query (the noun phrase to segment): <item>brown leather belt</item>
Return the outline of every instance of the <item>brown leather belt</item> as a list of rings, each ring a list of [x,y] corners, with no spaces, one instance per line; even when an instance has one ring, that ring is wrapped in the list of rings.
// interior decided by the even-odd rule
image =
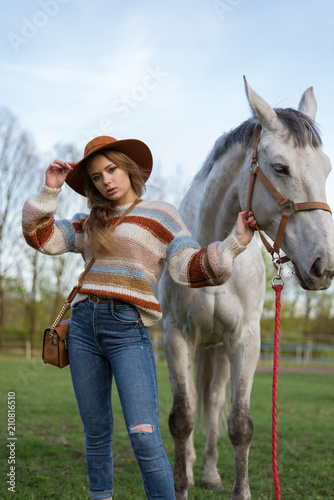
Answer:
[[[123,305],[127,304],[123,301],[111,298],[97,297],[99,296],[90,295],[88,298],[89,302],[96,303],[104,304],[108,304],[112,303],[116,305]]]

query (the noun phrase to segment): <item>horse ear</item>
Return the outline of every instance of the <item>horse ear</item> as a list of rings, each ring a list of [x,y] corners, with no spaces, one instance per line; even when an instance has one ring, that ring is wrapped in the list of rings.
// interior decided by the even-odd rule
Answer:
[[[268,128],[273,131],[278,129],[282,127],[275,112],[271,106],[258,94],[250,87],[244,75],[245,89],[249,103],[256,117],[257,117],[264,128]]]
[[[317,103],[314,92],[313,87],[309,87],[309,88],[305,90],[301,97],[298,108],[298,110],[306,115],[311,119],[314,121],[315,119],[316,114],[317,110]]]

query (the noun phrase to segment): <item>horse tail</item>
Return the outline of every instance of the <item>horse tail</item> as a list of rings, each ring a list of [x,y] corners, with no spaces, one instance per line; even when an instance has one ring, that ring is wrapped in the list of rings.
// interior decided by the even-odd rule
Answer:
[[[196,356],[195,360],[196,366],[196,380],[197,400],[198,422],[200,427],[204,430],[207,428],[209,413],[209,409],[210,385],[213,378],[215,358],[216,354],[214,348],[205,348],[201,346],[196,352]],[[220,411],[219,419],[222,426],[218,433],[227,431],[227,421],[229,406],[226,400]]]
[[[208,401],[210,385],[213,375],[215,353],[214,348],[205,348],[201,346],[197,349],[195,358],[196,368],[196,382],[197,398],[198,420],[199,423],[202,428],[206,428],[208,417]]]

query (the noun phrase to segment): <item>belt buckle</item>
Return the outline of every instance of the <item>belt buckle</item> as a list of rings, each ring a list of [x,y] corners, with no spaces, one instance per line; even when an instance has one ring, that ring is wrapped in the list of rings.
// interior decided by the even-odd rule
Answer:
[[[99,298],[96,296],[90,295],[89,298],[89,302],[98,304],[99,302]]]

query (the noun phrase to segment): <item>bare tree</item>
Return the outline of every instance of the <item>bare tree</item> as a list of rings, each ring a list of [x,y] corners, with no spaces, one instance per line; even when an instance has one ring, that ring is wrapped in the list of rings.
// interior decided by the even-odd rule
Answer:
[[[28,134],[20,128],[17,120],[7,108],[0,108],[0,169],[1,173],[0,192],[0,348],[3,347],[4,341],[5,284],[6,277],[11,273],[15,275],[16,271],[15,265],[21,249],[21,221],[20,214],[27,187],[31,187],[35,178],[34,174],[37,163],[37,157],[33,143]]]
[[[64,297],[69,294],[71,287],[75,286],[80,266],[82,267],[82,257],[69,253],[52,258],[51,269],[55,283],[55,291],[53,303],[51,310],[51,323],[55,319],[61,308]],[[70,218],[76,213],[86,211],[87,204],[86,199],[75,193],[65,184],[58,201],[57,218]],[[65,144],[57,143],[54,147],[52,160],[56,158],[66,161],[78,161],[81,156],[75,145],[69,143]]]
[[[25,302],[25,310],[27,319],[28,327],[26,335],[26,339],[31,341],[31,345],[34,350],[37,346],[36,347],[37,329],[37,299],[39,280],[39,255],[37,251],[35,251],[30,253],[31,257],[30,261],[32,270],[32,277],[31,286]]]

